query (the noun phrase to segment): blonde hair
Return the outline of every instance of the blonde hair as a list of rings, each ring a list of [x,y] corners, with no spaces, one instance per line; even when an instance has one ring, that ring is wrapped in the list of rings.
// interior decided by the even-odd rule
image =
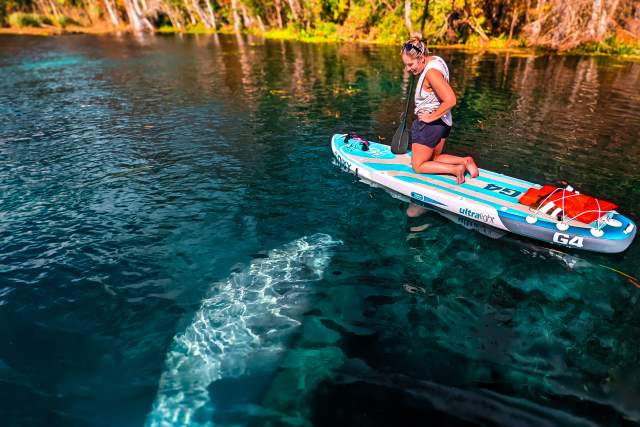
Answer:
[[[426,44],[422,39],[422,35],[419,33],[413,33],[410,39],[403,43],[401,51],[401,55],[404,54],[410,57],[419,58],[430,54]]]

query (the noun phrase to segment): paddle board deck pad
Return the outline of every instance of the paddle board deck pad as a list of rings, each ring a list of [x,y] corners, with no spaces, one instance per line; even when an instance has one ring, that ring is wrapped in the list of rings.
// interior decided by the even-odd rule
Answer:
[[[454,176],[415,173],[411,166],[411,153],[396,155],[392,153],[389,146],[373,142],[364,143],[336,133],[332,138],[332,150],[339,166],[345,170],[355,174],[361,180],[371,185],[383,188],[395,197],[420,205],[451,213],[506,231],[566,247],[606,253],[618,253],[628,248],[636,235],[636,225],[632,220],[615,211],[608,213],[605,220],[588,224],[566,218],[561,220],[519,203],[518,199],[531,188],[540,189],[541,185],[482,169],[476,179],[467,175],[463,184],[456,184]]]

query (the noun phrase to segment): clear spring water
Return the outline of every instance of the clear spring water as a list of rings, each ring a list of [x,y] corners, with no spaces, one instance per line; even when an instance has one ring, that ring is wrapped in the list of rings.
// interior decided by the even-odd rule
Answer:
[[[359,45],[306,44],[227,36],[178,37],[84,36],[41,38],[2,36],[0,40],[0,417],[9,426],[276,425],[418,425],[428,420],[436,425],[630,425],[640,421],[640,291],[624,274],[640,277],[640,246],[636,241],[626,253],[613,256],[552,250],[529,240],[506,237],[496,240],[432,214],[407,222],[403,203],[359,182],[333,165],[328,141],[333,132],[357,131],[371,139],[391,138],[403,103],[404,80],[396,48]],[[481,167],[538,182],[567,181],[584,192],[615,200],[626,215],[639,220],[640,63],[605,58],[437,51],[448,61],[458,99],[448,151],[474,155]]]

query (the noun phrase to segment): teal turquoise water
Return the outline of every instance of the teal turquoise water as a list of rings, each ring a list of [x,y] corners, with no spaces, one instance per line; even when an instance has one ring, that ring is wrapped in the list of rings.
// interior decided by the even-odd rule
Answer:
[[[632,425],[640,422],[640,291],[627,276],[640,277],[640,246],[636,241],[625,254],[607,255],[551,250],[530,240],[482,235],[432,213],[408,223],[402,202],[356,181],[333,164],[329,144],[332,133],[354,130],[371,139],[392,137],[406,88],[396,48],[359,45],[306,44],[227,36],[178,37],[80,36],[41,38],[3,36],[0,43],[0,417],[6,426],[293,425],[514,425],[541,426]],[[567,181],[584,192],[612,199],[636,222],[640,217],[640,143],[640,63],[607,58],[566,56],[532,56],[440,50],[452,70],[452,83],[459,99],[448,149],[455,154],[473,154],[484,168],[536,182]]]

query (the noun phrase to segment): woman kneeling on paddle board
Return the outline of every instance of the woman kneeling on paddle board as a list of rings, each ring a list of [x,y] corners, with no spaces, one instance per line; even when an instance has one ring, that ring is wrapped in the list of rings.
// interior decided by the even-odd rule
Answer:
[[[414,75],[419,76],[415,94],[415,113],[418,119],[413,122],[411,130],[412,154],[412,166],[415,172],[431,174],[449,174],[455,176],[457,185],[463,183],[466,170],[474,178],[478,176],[478,169],[472,157],[460,157],[442,153],[447,138],[452,126],[452,119],[451,110],[456,104],[456,97],[449,83],[449,70],[444,60],[440,57],[431,55],[419,34],[414,34],[412,38],[403,44],[401,52],[402,60],[407,70]]]

